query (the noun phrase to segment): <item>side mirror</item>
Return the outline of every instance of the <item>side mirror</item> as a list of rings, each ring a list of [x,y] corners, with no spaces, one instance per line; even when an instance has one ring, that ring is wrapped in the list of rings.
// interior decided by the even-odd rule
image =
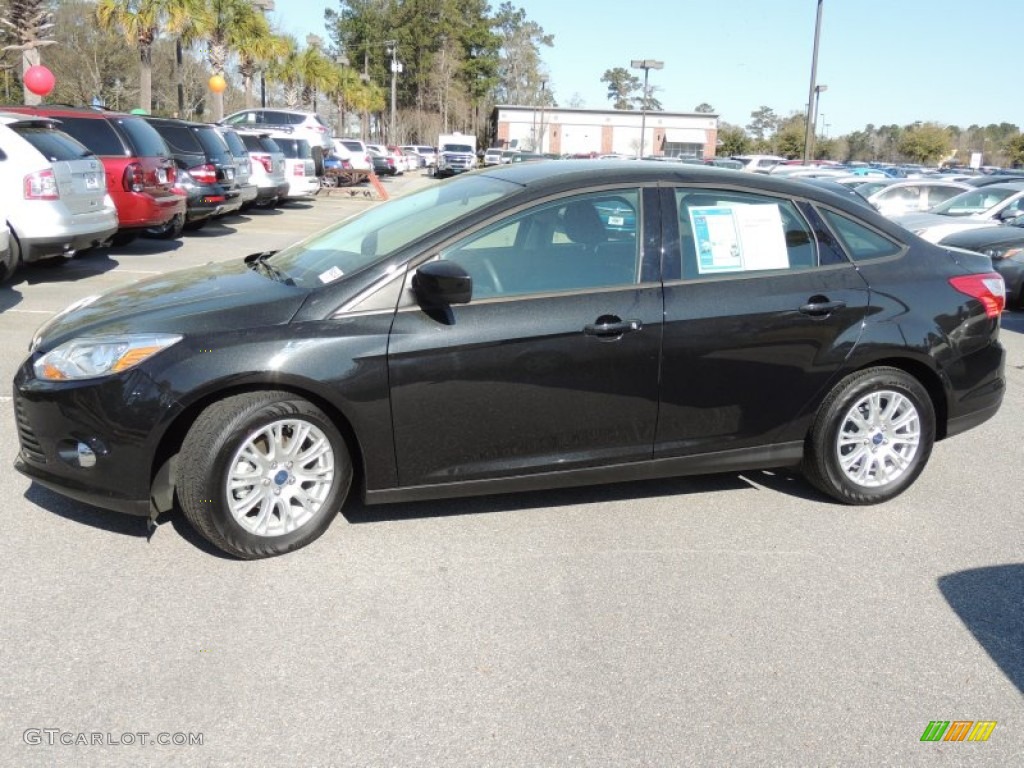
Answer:
[[[445,260],[434,260],[419,267],[413,277],[412,286],[419,300],[426,306],[433,306],[468,303],[472,297],[472,278],[461,266],[454,262]]]
[[[997,218],[1000,222],[1007,223],[1023,214],[1015,207],[1011,207],[1003,210],[998,214]]]

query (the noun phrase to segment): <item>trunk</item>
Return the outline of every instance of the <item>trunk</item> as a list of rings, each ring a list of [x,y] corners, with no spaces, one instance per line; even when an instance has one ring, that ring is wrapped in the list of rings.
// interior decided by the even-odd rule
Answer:
[[[255,106],[254,89],[253,77],[250,73],[243,72],[243,86],[245,107],[250,109]]]

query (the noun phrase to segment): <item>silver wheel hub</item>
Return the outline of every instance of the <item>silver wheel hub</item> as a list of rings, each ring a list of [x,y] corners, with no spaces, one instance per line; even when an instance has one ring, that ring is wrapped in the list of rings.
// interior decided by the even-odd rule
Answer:
[[[260,428],[247,436],[230,462],[225,491],[230,511],[234,519],[247,531],[258,536],[280,536],[296,530],[309,522],[321,508],[329,495],[334,483],[334,454],[329,440],[324,432],[310,422],[300,419],[283,419]]]
[[[921,444],[921,421],[919,412],[911,399],[898,391],[884,390],[867,394],[851,406],[843,418],[837,437],[836,452],[840,468],[850,481],[865,488],[879,488],[893,483],[906,473],[913,464]]]

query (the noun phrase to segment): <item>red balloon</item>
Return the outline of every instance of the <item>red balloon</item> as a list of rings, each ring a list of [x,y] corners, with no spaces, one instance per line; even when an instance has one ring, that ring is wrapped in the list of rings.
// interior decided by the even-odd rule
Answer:
[[[37,95],[44,96],[50,93],[53,89],[55,85],[55,77],[51,71],[46,67],[41,65],[36,65],[29,68],[24,72],[23,79],[24,83],[28,90]]]

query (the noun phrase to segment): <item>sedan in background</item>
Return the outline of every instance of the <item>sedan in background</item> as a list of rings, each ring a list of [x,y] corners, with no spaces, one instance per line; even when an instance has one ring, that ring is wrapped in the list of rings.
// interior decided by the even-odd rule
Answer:
[[[970,186],[960,182],[940,180],[918,179],[887,179],[867,181],[863,186],[855,188],[863,196],[882,214],[890,217],[903,214],[926,211],[963,192],[974,189]]]
[[[869,209],[801,183],[702,167],[622,160],[521,163],[484,169],[376,206],[279,252],[263,252],[141,281],[69,307],[39,329],[15,378],[11,400],[21,447],[15,467],[34,481],[74,498],[122,512],[153,516],[179,505],[195,531],[226,553],[251,560],[302,548],[322,535],[352,493],[369,503],[412,501],[749,469],[799,467],[820,494],[851,505],[882,503],[909,489],[925,468],[934,445],[994,416],[1004,396],[1004,350],[998,339],[1005,287],[986,256],[927,244]],[[967,471],[985,471],[969,443],[953,461]]]
[[[949,199],[926,212],[907,214],[891,217],[898,223],[924,239],[936,243],[952,233],[967,229],[989,226],[1003,222],[1024,214],[1024,181],[989,185],[964,192]]]
[[[1002,275],[1006,285],[1007,302],[1024,310],[1024,216],[1012,220],[1001,226],[986,227],[967,230],[949,235],[941,240],[939,245],[946,245],[978,252],[990,257],[997,272]]]

